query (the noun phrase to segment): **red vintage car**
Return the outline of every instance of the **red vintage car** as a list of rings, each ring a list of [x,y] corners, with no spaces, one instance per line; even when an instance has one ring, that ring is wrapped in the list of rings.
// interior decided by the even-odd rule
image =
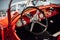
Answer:
[[[20,24],[20,25],[16,23],[20,20],[21,21],[20,17],[21,18],[21,14],[19,14],[19,12],[15,12],[15,13],[13,13],[13,15],[11,16],[11,24],[10,24],[11,26],[10,27],[8,26],[8,17],[6,17],[3,19],[0,20],[0,34],[2,39],[1,40],[21,40],[21,39],[24,40],[24,38],[27,38],[26,40],[28,39],[29,40],[29,38],[27,38],[28,36],[26,37],[26,35],[29,35],[30,36],[28,33],[25,33],[25,32],[21,31],[22,29],[21,28],[24,26]],[[49,26],[52,26],[54,28],[55,28],[54,25],[51,24],[55,23],[55,19],[54,20],[52,20],[53,18],[52,17],[55,17],[56,15],[60,15],[60,5],[56,5],[56,4],[50,4],[50,5],[46,5],[46,6],[40,6],[38,7],[40,10],[43,11],[45,16],[48,19],[48,23],[49,25],[48,25],[48,30],[47,31],[50,32],[50,30],[49,29],[50,27]],[[28,10],[24,9],[24,11],[22,12],[23,14],[22,14],[22,18],[25,22],[24,22],[25,24],[24,24],[25,27],[26,25],[29,25],[31,22],[29,17],[26,17],[26,14],[30,15],[31,13],[32,17],[35,15],[37,9],[36,8],[33,8],[32,7],[30,9],[28,8]],[[44,18],[42,14],[38,14],[38,20],[44,20]],[[19,32],[18,32],[17,27],[18,29],[21,29],[20,31],[21,31],[21,33],[20,33],[21,35],[19,35]],[[31,32],[31,31],[28,32],[32,33],[33,35],[35,35],[34,33],[36,32]],[[24,37],[22,37],[23,35],[22,35],[23,33],[25,33],[25,36]],[[36,35],[41,33],[36,33]],[[35,31],[37,30],[35,27]],[[57,19],[58,21],[60,20]],[[45,25],[44,27],[47,26]],[[27,28],[28,31],[29,29]],[[32,40],[34,40],[33,38]],[[53,35],[52,33],[51,34]],[[29,13],[29,12],[31,12]],[[33,20],[31,19],[31,20]],[[52,29],[51,30],[52,31]],[[53,29],[53,30],[55,30]],[[30,17],[31,17],[31,16]],[[60,16],[59,17],[60,17]],[[52,19],[51,19],[52,18]],[[59,24],[59,23],[58,23]],[[24,29],[24,28],[23,28]],[[22,32],[23,32],[23,33]],[[21,34],[22,33],[22,34]],[[43,33],[42,33],[43,34]],[[37,38],[36,38],[37,39]],[[30,40],[31,40],[31,39]]]

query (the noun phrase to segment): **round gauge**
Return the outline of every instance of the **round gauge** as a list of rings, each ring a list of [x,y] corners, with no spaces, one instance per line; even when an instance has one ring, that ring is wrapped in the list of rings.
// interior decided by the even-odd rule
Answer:
[[[16,24],[17,28],[18,27],[22,26],[21,20],[19,19]]]

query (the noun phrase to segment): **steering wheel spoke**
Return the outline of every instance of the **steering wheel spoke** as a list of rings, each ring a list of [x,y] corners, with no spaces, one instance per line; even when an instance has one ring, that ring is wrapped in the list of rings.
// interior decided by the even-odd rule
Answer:
[[[46,28],[47,26],[42,23],[37,21],[37,23]]]
[[[34,22],[32,22],[30,30],[30,33],[32,31],[34,26]]]

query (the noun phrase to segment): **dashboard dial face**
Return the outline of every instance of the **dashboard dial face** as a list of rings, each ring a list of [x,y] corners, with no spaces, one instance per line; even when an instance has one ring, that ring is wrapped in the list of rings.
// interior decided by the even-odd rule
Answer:
[[[22,24],[20,20],[21,19],[19,19],[16,24],[17,28],[18,27],[22,26]]]

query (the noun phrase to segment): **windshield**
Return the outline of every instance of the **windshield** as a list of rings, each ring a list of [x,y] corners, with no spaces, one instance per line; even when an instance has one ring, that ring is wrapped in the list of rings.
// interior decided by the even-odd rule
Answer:
[[[0,10],[6,9],[5,10],[8,8],[8,3],[9,5],[10,0],[0,0]],[[48,2],[56,4],[60,4],[60,0],[46,0],[45,3],[47,1]],[[13,3],[14,3],[22,1],[28,1],[26,0],[13,0],[12,4]],[[41,0],[37,1],[40,3],[37,3],[38,6],[40,4],[41,6],[41,3],[39,1]],[[35,1],[36,1],[37,0],[35,0]]]
[[[50,2],[56,4],[60,4],[60,0],[50,0]]]
[[[0,0],[0,10],[7,10],[9,2],[11,1],[9,0]],[[56,4],[60,4],[60,0],[46,0],[45,2]],[[12,4],[17,2],[24,1],[28,1],[26,0],[13,0]],[[41,3],[42,5],[41,0],[38,0],[38,1],[37,5],[41,5]],[[36,1],[37,0],[35,0],[35,1]]]
[[[23,10],[25,7],[28,0],[13,0],[12,4],[15,4],[11,7],[11,11],[15,11],[18,10],[19,12],[23,11]],[[37,6],[45,5],[54,4],[59,4],[60,6],[60,0],[37,0],[39,1],[35,0],[32,0],[36,7]],[[7,11],[10,0],[0,0],[0,12],[3,11]],[[30,1],[29,5],[26,6],[30,6],[33,5],[34,6]],[[22,2],[23,1],[25,2]],[[37,2],[36,3],[36,1],[37,1]],[[19,4],[19,2],[20,2],[20,3]]]

